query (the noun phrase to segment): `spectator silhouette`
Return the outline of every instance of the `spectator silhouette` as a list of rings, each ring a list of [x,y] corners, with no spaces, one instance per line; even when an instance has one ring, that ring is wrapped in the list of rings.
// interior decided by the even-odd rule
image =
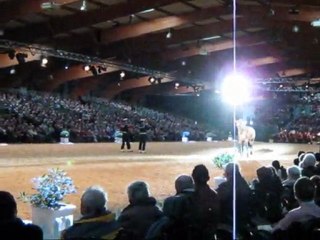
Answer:
[[[4,191],[0,191],[0,227],[1,235],[7,239],[14,240],[43,240],[43,233],[40,227],[32,224],[25,224],[21,219],[17,217],[17,206],[14,197],[8,192]]]
[[[251,191],[247,183],[240,173],[238,164],[230,163],[226,165],[224,174],[226,178],[226,182],[221,183],[218,188],[217,191],[219,197],[220,205],[220,223],[227,226],[227,227],[231,227],[233,222],[233,198],[234,200],[233,191],[233,186],[234,178],[235,176],[236,188],[236,223],[239,231],[249,223],[250,217],[250,208],[249,208],[251,196]]]
[[[192,212],[193,218],[193,222],[191,225],[192,229],[191,230],[194,235],[194,239],[212,239],[215,233],[219,219],[219,202],[217,194],[213,189],[211,189],[207,183],[210,179],[208,170],[205,166],[201,164],[194,167],[192,174],[195,186],[195,191],[193,195],[193,208]]]
[[[176,194],[165,199],[163,207],[163,214],[169,218],[169,222],[167,225],[166,234],[168,240],[185,239],[189,239],[189,232],[190,218],[192,218],[192,210],[193,206],[192,201],[192,196],[194,192],[194,185],[192,177],[187,175],[180,175],[175,181]]]

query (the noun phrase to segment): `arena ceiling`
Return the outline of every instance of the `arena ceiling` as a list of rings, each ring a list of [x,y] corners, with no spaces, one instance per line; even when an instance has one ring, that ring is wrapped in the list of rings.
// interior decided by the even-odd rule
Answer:
[[[91,92],[97,96],[112,98],[120,93],[129,91],[132,96],[140,96],[146,94],[167,94],[184,93],[205,88],[213,88],[221,76],[227,73],[232,65],[232,1],[228,0],[59,0],[52,1],[35,0],[0,0],[0,40],[8,40],[34,46],[83,54],[112,62],[117,62],[116,66],[103,65],[95,62],[90,63],[95,70],[83,71],[84,62],[70,61],[60,58],[50,57],[46,68],[40,67],[40,60],[46,53],[33,52],[31,47],[28,51],[15,44],[0,49],[0,87],[11,87],[24,86],[49,91],[67,88],[74,97],[85,95]],[[237,60],[239,69],[249,73],[255,79],[284,78],[291,77],[314,79],[319,76],[320,54],[320,42],[319,29],[311,24],[320,18],[320,0],[237,0]],[[142,67],[150,73],[157,69],[171,77],[159,77],[161,84],[150,84],[150,75],[137,70],[135,66]],[[124,78],[119,77],[123,66],[133,66],[126,69]],[[21,61],[15,56],[25,52],[28,56]],[[180,81],[180,86],[175,88],[176,81]],[[69,68],[65,69],[67,63]]]

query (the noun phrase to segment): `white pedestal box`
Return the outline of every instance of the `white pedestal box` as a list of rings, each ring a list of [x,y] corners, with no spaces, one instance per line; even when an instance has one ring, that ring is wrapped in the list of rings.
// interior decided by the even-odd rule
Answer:
[[[60,239],[61,230],[62,231],[69,227],[73,225],[73,214],[76,208],[76,206],[74,205],[68,204],[66,205],[61,207],[60,209],[56,210],[49,209],[43,208],[32,207],[32,223],[38,225],[43,231],[43,235],[44,239]]]
[[[63,144],[68,144],[69,142],[69,137],[60,137],[60,143]]]
[[[188,142],[188,137],[182,137],[182,142]]]
[[[212,142],[212,137],[207,137],[206,140],[208,142]]]
[[[217,189],[221,183],[226,182],[226,179],[224,177],[218,176],[216,177],[214,177],[214,189]]]

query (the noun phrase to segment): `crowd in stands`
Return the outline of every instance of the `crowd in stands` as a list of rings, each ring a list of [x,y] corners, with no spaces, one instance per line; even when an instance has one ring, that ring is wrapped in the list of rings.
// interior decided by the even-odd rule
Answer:
[[[306,102],[299,98],[297,99],[291,97],[290,99],[280,99],[270,100],[266,103],[257,106],[255,113],[255,122],[264,127],[269,126],[274,126],[268,133],[267,140],[272,138],[275,142],[298,143],[310,143],[319,142],[320,136],[318,135],[320,132],[320,109],[318,101],[314,100]]]
[[[245,180],[238,165],[234,163],[228,163],[224,169],[225,181],[221,183],[214,189],[209,186],[209,172],[205,165],[200,164],[195,167],[190,175],[184,174],[177,177],[175,183],[176,194],[165,199],[161,209],[158,202],[150,193],[148,183],[141,181],[136,181],[130,184],[127,190],[128,204],[117,217],[109,208],[107,193],[100,186],[92,186],[86,189],[81,198],[81,218],[70,227],[61,233],[61,239],[105,239],[128,240],[186,240],[190,239],[209,240],[244,239],[248,240],[259,239],[289,240],[302,239],[314,240],[320,238],[320,153],[300,152],[292,165],[286,169],[276,160],[272,162],[272,166],[262,166],[256,170],[256,178],[249,182]],[[37,239],[41,239],[41,229],[34,225],[24,224],[17,216],[16,202],[10,193],[2,191],[0,195],[0,229],[14,239]],[[233,212],[234,198],[236,210],[235,220]],[[233,222],[236,222],[236,232],[233,232]],[[232,185],[236,182],[236,188]]]
[[[149,140],[154,141],[176,141],[181,140],[182,132],[186,131],[190,132],[189,138],[193,140],[205,140],[205,136],[208,131],[203,127],[191,120],[169,114],[156,111],[142,107],[137,106],[133,107],[127,104],[94,98],[83,98],[75,100],[64,98],[47,93],[42,93],[29,91],[13,90],[3,90],[0,94],[0,142],[26,142],[30,143],[39,142],[59,142],[59,132],[65,129],[70,132],[70,141],[77,142],[89,142],[114,141],[114,136],[117,130],[119,130],[125,119],[130,128],[132,139],[134,141],[138,133],[138,124],[141,119],[145,119],[149,127],[148,136]]]

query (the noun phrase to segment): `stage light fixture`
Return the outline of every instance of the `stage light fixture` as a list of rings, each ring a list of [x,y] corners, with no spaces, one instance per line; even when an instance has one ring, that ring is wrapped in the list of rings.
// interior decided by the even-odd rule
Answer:
[[[90,70],[90,66],[88,65],[84,65],[84,67],[83,68],[86,72]]]
[[[8,56],[12,61],[15,57],[15,50],[10,50],[8,53]]]
[[[155,77],[152,76],[148,78],[148,80],[151,84],[155,84],[156,80]]]
[[[102,66],[98,66],[98,73],[101,74],[104,70],[104,72],[108,69],[106,67]]]
[[[175,89],[178,89],[180,85],[177,81],[175,84]]]
[[[86,11],[87,9],[87,4],[86,0],[83,0],[82,3],[82,4],[80,8],[81,11]]]
[[[12,68],[11,68],[9,72],[10,72],[11,76],[12,75],[16,73],[16,71],[14,67]]]
[[[120,77],[122,80],[125,76],[125,73],[126,72],[122,71],[120,73]]]
[[[250,100],[251,88],[250,82],[247,77],[244,76],[239,73],[234,72],[230,75],[225,77],[224,82],[223,80],[221,92],[224,100],[229,103],[235,106],[240,105]]]
[[[172,37],[172,32],[171,28],[170,28],[166,35],[166,38],[169,39]]]
[[[19,64],[22,64],[26,62],[26,60],[25,59],[29,56],[25,53],[17,53],[16,56],[16,58]]]
[[[90,70],[93,75],[94,76],[98,76],[98,74],[97,70],[95,66],[91,65],[90,68]]]
[[[181,63],[182,66],[186,66],[186,61],[184,59]]]
[[[68,70],[69,69],[69,65],[67,64],[64,66],[65,70]]]
[[[48,59],[46,57],[42,57],[41,62],[41,67],[46,67],[47,63],[48,63]]]

